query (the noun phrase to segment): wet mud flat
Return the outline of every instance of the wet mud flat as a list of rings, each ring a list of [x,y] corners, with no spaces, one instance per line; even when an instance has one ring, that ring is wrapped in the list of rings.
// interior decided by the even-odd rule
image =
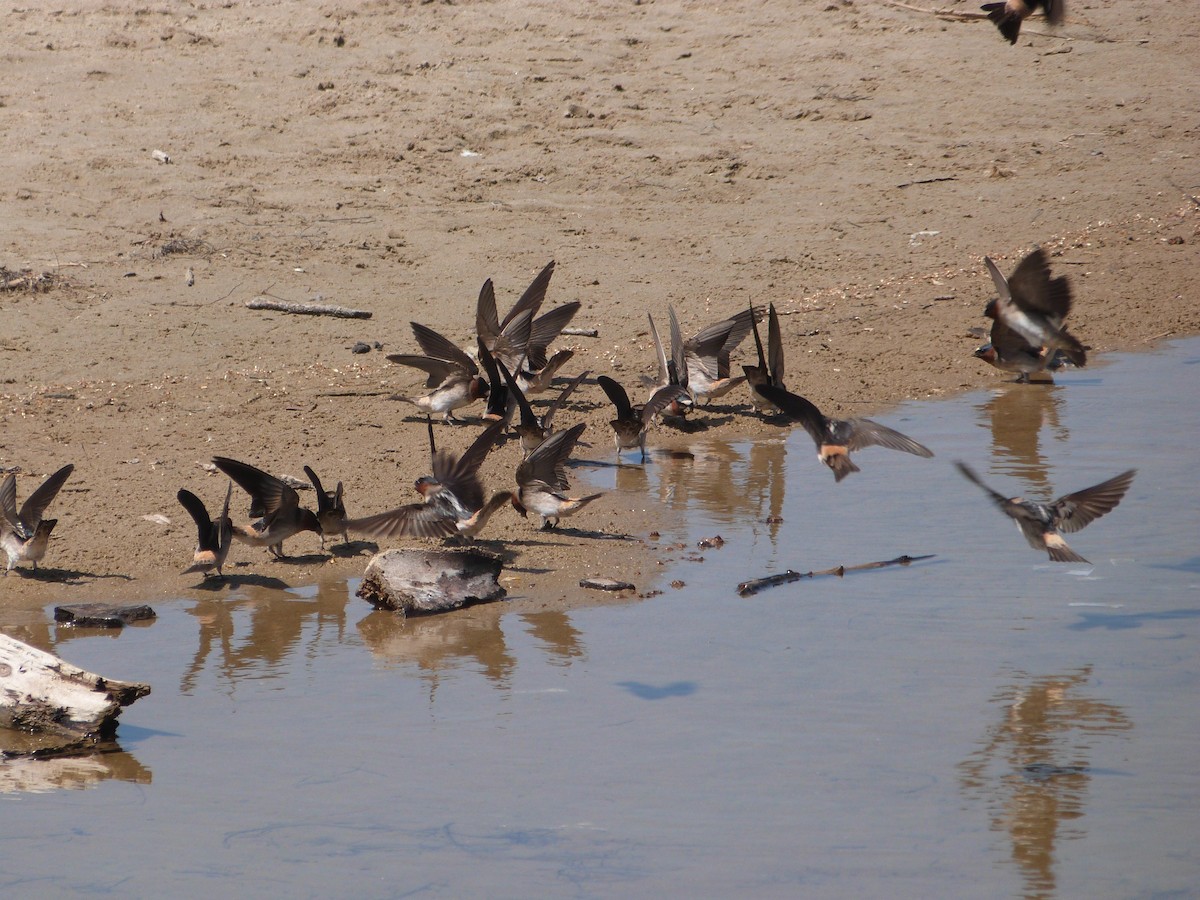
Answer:
[[[1200,372],[1200,343],[1192,339],[1061,375],[1056,385],[1005,385],[942,402],[908,404],[877,416],[936,450],[932,461],[871,449],[857,457],[863,471],[836,485],[803,432],[781,429],[757,441],[699,441],[688,457],[657,455],[646,467],[577,469],[595,489],[650,491],[667,509],[657,540],[662,569],[650,597],[547,603],[530,594],[441,616],[403,620],[354,598],[355,580],[332,579],[293,590],[254,585],[156,604],[156,622],[114,634],[47,625],[44,637],[69,662],[116,677],[151,682],[154,692],[123,713],[113,753],[0,769],[9,811],[0,832],[13,851],[0,866],[0,882],[13,897],[117,890],[124,895],[238,893],[497,895],[748,894],[759,896],[1123,896],[1190,891],[1200,867],[1195,841],[1200,795],[1194,764],[1200,649],[1200,560],[1191,528],[1200,490],[1190,475]],[[1049,499],[1136,465],[1139,473],[1122,505],[1070,539],[1093,564],[1050,564],[950,464],[963,458],[1001,491]],[[914,565],[797,582],[742,598],[735,588],[748,577],[889,559],[903,553],[937,555]]]

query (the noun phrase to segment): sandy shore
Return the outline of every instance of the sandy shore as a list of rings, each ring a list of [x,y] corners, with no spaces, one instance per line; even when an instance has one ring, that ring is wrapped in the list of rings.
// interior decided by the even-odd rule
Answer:
[[[410,483],[429,468],[424,424],[386,396],[417,381],[383,354],[416,350],[407,323],[416,318],[466,345],[473,341],[475,295],[491,276],[503,311],[549,259],[558,261],[547,304],[582,301],[576,323],[600,334],[561,341],[577,351],[567,373],[586,368],[632,383],[653,369],[645,313],[664,321],[670,303],[691,332],[752,303],[774,303],[782,314],[790,386],[834,414],[874,414],[893,402],[988,386],[1006,377],[972,357],[992,287],[980,260],[990,254],[1007,270],[1035,243],[1050,249],[1055,272],[1071,276],[1077,297],[1070,325],[1097,358],[1199,330],[1200,169],[1197,165],[1200,5],[1104,1],[1074,7],[1061,30],[1034,20],[1012,47],[985,20],[951,20],[881,2],[769,2],[747,9],[685,3],[598,4],[574,13],[555,3],[301,4],[253,1],[194,6],[94,3],[48,15],[31,7],[6,14],[6,82],[0,89],[0,266],[38,284],[0,291],[0,467],[19,469],[18,498],[67,461],[77,469],[49,513],[59,519],[43,576],[0,580],[12,618],[48,602],[182,595],[197,582],[177,574],[189,562],[194,532],[174,493],[186,486],[215,506],[225,483],[201,467],[219,453],[298,477],[307,463],[329,481],[343,480],[352,516],[415,500]],[[518,590],[563,597],[582,574],[607,574],[645,583],[660,551],[644,540],[662,515],[650,499],[634,510],[599,501],[573,522],[583,534],[543,536],[505,510],[491,534],[511,549]],[[263,551],[235,546],[231,571],[244,580],[296,584],[360,574],[366,556],[320,554],[309,534],[288,543],[298,560],[274,562]],[[612,459],[604,394],[587,384],[559,422],[587,421],[590,457]],[[698,420],[723,437],[773,432],[738,392]],[[368,309],[370,320],[302,317],[245,308],[258,295]],[[489,488],[510,484],[518,455],[512,444],[494,452],[483,472]],[[446,447],[465,448],[477,428],[440,429]],[[693,436],[660,428],[654,445],[684,448]],[[354,355],[358,340],[384,348]]]

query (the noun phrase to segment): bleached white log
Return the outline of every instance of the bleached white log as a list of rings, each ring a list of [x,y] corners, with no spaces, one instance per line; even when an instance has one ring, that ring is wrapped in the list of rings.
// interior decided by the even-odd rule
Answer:
[[[114,729],[121,708],[150,693],[150,685],[112,680],[71,665],[58,657],[0,633],[0,727],[72,736],[109,735]]]

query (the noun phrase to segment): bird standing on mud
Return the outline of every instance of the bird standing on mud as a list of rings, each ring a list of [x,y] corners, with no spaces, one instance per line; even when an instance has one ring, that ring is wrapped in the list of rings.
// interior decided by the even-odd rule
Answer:
[[[570,350],[561,350],[547,358],[549,345],[555,340],[581,307],[580,301],[572,301],[538,317],[537,314],[544,300],[556,264],[552,259],[534,279],[503,320],[498,317],[495,294],[491,279],[486,280],[477,302],[476,328],[479,341],[507,368],[525,393],[538,393],[547,389],[556,373],[575,353]],[[519,329],[522,314],[529,318],[528,328]]]
[[[590,372],[586,371],[576,376],[549,405],[541,418],[536,415],[520,387],[515,382],[506,367],[496,362],[506,382],[509,391],[515,400],[520,413],[520,420],[515,429],[519,437],[525,459],[541,444],[548,438],[551,433],[553,418],[558,409],[583,381]]]
[[[411,403],[428,414],[441,414],[447,423],[458,422],[453,412],[489,395],[489,383],[480,375],[478,365],[469,355],[451,341],[432,329],[417,322],[410,322],[412,330],[425,355],[403,354],[388,354],[387,359],[392,362],[421,370],[429,375],[424,387],[433,389],[427,394],[416,398],[400,394],[392,395],[389,399]]]
[[[750,387],[752,404],[765,416],[777,412],[777,407],[767,399],[760,388],[767,386],[784,389],[784,355],[778,317],[772,302],[768,309],[768,349],[765,354],[753,305],[750,306],[751,322],[757,353],[757,365],[743,366],[747,382]]]
[[[320,535],[322,531],[318,517],[310,510],[300,506],[298,492],[282,480],[246,463],[228,457],[213,457],[213,463],[251,496],[250,516],[262,517],[249,525],[233,525],[233,536],[239,540],[252,546],[266,547],[273,556],[279,559],[286,558],[283,552],[283,541],[301,532],[310,531]]]
[[[220,515],[216,520],[211,520],[202,501],[193,493],[185,489],[179,489],[177,498],[187,511],[197,526],[198,537],[193,556],[193,564],[180,574],[202,573],[206,579],[213,570],[218,578],[224,578],[222,570],[232,542],[234,527],[229,512],[233,483],[230,480]]]
[[[43,519],[44,512],[57,495],[73,470],[73,464],[68,464],[47,478],[26,500],[18,513],[16,506],[16,475],[10,472],[0,484],[0,545],[8,557],[5,575],[21,561],[30,561],[35,571],[46,553],[50,536],[57,523],[57,519]]]
[[[1065,330],[1064,323],[1071,310],[1073,300],[1069,279],[1065,276],[1051,277],[1047,256],[1043,248],[1036,248],[1020,261],[1009,278],[1005,278],[993,261],[985,256],[984,261],[999,295],[985,306],[984,314],[994,321],[991,339],[999,360],[1022,367],[1017,369],[1028,379],[1028,365],[1036,363],[1035,372],[1048,368],[1061,351],[1075,366],[1086,366],[1086,349],[1078,339]]]
[[[660,411],[662,415],[677,417],[685,417],[694,404],[692,394],[687,388],[687,368],[683,348],[683,342],[678,322],[672,307],[668,306],[671,339],[670,344],[671,351],[669,359],[651,314],[647,315],[650,332],[655,351],[657,366],[657,377],[653,380],[643,376],[643,383],[654,388],[677,387],[682,389],[681,393],[670,398],[667,403]]]
[[[326,491],[314,470],[307,465],[302,468],[314,487],[317,497],[318,507],[316,515],[321,527],[321,549],[325,549],[326,538],[340,533],[345,544],[350,542],[345,526],[347,515],[343,497],[343,484],[339,480],[334,491]]]
[[[682,342],[683,382],[697,403],[705,404],[724,396],[747,379],[747,375],[731,376],[730,369],[731,354],[750,332],[755,312],[752,307],[705,328]],[[672,337],[673,357],[677,355],[674,345],[679,333],[673,308],[668,307],[673,323]]]
[[[642,461],[646,460],[646,432],[653,419],[672,404],[687,396],[687,390],[678,384],[668,384],[658,388],[642,407],[633,407],[623,386],[611,378],[603,375],[598,377],[597,381],[615,407],[617,417],[610,421],[619,460],[622,451],[640,448]]]
[[[593,501],[601,497],[600,493],[578,498],[571,498],[564,493],[570,487],[565,472],[565,463],[585,428],[585,423],[579,423],[569,429],[553,434],[542,442],[516,469],[516,478],[519,489],[512,502],[514,507],[523,516],[532,511],[540,517],[540,528],[546,530],[556,527],[560,518],[572,515]]]

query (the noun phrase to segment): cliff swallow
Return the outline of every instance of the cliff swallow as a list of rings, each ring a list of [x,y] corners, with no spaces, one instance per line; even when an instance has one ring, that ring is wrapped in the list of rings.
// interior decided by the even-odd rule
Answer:
[[[558,432],[545,439],[516,469],[516,478],[519,488],[512,501],[514,508],[524,517],[531,511],[539,516],[541,529],[546,530],[557,526],[561,518],[572,515],[603,495],[599,493],[579,498],[571,498],[564,492],[570,487],[565,472],[565,463],[585,428],[585,423],[580,423],[566,430]]]
[[[598,377],[597,381],[616,408],[617,418],[609,422],[613,429],[618,458],[623,450],[640,448],[642,461],[646,459],[646,430],[655,417],[673,403],[687,397],[687,390],[678,384],[669,384],[658,388],[642,407],[633,407],[624,388],[612,378],[603,375]]]
[[[553,259],[542,269],[502,321],[498,317],[495,295],[491,279],[486,280],[477,302],[476,321],[477,335],[489,350],[494,350],[497,341],[506,328],[522,313],[528,313],[531,322],[544,300],[549,283],[555,267]],[[507,360],[506,363],[512,370],[519,361]],[[525,346],[519,349],[524,352]]]
[[[230,480],[220,516],[215,521],[211,520],[203,503],[196,495],[185,489],[180,489],[176,497],[193,519],[198,530],[198,539],[193,555],[193,564],[180,574],[202,573],[207,578],[210,572],[215,571],[217,577],[224,578],[222,570],[231,545],[234,527],[229,512],[232,490],[232,482]]]
[[[1050,560],[1058,562],[1089,562],[1069,547],[1059,532],[1074,533],[1118,506],[1132,482],[1137,470],[1132,469],[1097,485],[1061,497],[1049,504],[1044,504],[1019,497],[1007,498],[984,484],[975,472],[963,462],[955,462],[956,466],[964,476],[985,491],[1005,514],[1012,518],[1031,547],[1047,551]]]
[[[573,350],[560,350],[548,359],[547,354],[549,346],[582,306],[577,300],[558,307],[537,317],[556,264],[552,260],[535,278],[502,322],[498,319],[494,292],[490,279],[486,282],[477,302],[476,327],[479,338],[508,369],[526,394],[539,393],[549,388],[552,379],[563,364],[573,356]],[[522,313],[528,313],[531,321],[523,340],[509,340],[517,352],[510,354],[501,353],[497,346]]]
[[[19,512],[16,507],[16,475],[10,472],[0,484],[0,545],[8,556],[5,576],[21,561],[31,561],[34,571],[45,555],[51,533],[57,523],[56,519],[42,519],[45,510],[54,499],[73,470],[73,464],[68,464],[51,475],[26,499]]]
[[[1001,370],[1017,374],[1017,382],[1030,383],[1031,376],[1043,372],[1053,372],[1065,365],[1068,360],[1061,350],[1046,351],[1040,346],[1034,347],[1001,321],[996,319],[991,327],[990,342],[975,349],[974,356]]]
[[[583,304],[578,301],[569,301],[537,317],[532,323],[530,336],[526,351],[525,370],[533,377],[548,366],[550,361],[547,356],[550,344],[559,337],[562,331],[572,320]],[[572,355],[573,351],[560,351],[555,355],[564,361]]]
[[[548,347],[559,335],[581,307],[580,301],[571,301],[540,316],[532,322],[530,336],[526,347],[525,358],[516,374],[517,380],[526,394],[539,393],[549,389],[553,378],[565,363],[573,357],[574,350],[561,349],[547,359]]]
[[[779,322],[774,306],[770,304],[768,310],[768,347],[769,355],[764,353],[763,345],[757,324],[758,320],[751,303],[751,323],[756,345],[758,360],[757,365],[742,367],[750,387],[752,404],[764,415],[770,415],[777,411],[776,406],[768,400],[760,389],[764,386],[771,386],[780,389],[784,389],[784,357]]]
[[[486,411],[483,417],[484,421],[499,421],[504,423],[506,427],[511,420],[515,407],[513,399],[509,393],[508,384],[501,378],[496,359],[486,345],[482,337],[477,337],[477,351],[479,364],[483,367],[489,386]]]
[[[497,365],[503,366],[510,372],[523,365],[528,338],[531,312],[525,309],[505,329],[490,350],[482,337],[476,336],[479,360],[487,375],[489,386],[487,409],[484,420],[510,422],[517,403],[509,391],[508,382],[501,378]],[[515,328],[511,333],[508,328]]]
[[[861,471],[850,459],[850,452],[870,446],[880,446],[927,458],[934,455],[929,449],[893,429],[868,419],[858,418],[843,420],[827,418],[807,399],[771,385],[764,385],[759,388],[766,399],[791,418],[799,421],[816,443],[820,460],[834,472],[835,481],[839,482],[852,472]]]
[[[477,335],[477,345],[486,348],[494,359],[501,361],[513,371],[522,364],[526,354],[532,329],[534,310],[522,309],[511,320],[507,320],[499,334],[492,339],[486,339],[481,335]],[[485,283],[485,288],[489,286],[490,282]]]
[[[652,317],[648,313],[648,321],[655,346],[658,365],[658,386],[672,384],[686,387],[687,368],[681,331],[677,317],[672,306],[668,304],[668,316],[670,345],[670,356],[666,354]]]
[[[511,492],[500,492],[485,503],[483,486],[477,471],[505,427],[501,421],[488,426],[460,457],[435,447],[431,422],[429,428],[433,474],[416,479],[415,488],[422,496],[423,501],[374,515],[345,522],[348,530],[376,538],[389,539],[408,536],[423,537],[449,536],[456,534],[469,538],[477,535],[494,511],[510,500]]]
[[[988,18],[997,26],[1001,33],[1011,44],[1015,44],[1018,38],[1022,22],[1040,7],[1044,10],[1047,21],[1053,25],[1061,24],[1065,15],[1065,0],[1002,0],[1002,2],[990,2],[982,5],[981,9],[988,13]]]
[[[652,315],[648,314],[648,322],[656,357],[657,369],[656,378],[642,377],[643,384],[659,389],[666,387],[680,387],[682,392],[671,398],[659,412],[669,416],[685,416],[695,403],[686,383],[687,370],[679,324],[672,307],[668,306],[670,329],[670,345],[671,353],[669,359],[663,343],[660,338]]]
[[[1019,263],[1009,279],[1005,278],[991,259],[984,256],[984,262],[1000,295],[985,306],[985,315],[1007,327],[1030,347],[1041,349],[1052,357],[1055,350],[1061,350],[1074,365],[1086,366],[1086,352],[1082,344],[1065,330],[1063,323],[1071,310],[1072,296],[1069,280],[1066,276],[1051,278],[1045,250],[1037,247]]]
[[[388,398],[411,403],[428,413],[442,414],[447,423],[456,422],[454,411],[488,395],[487,381],[479,375],[479,368],[473,359],[450,340],[428,327],[411,321],[413,333],[426,355],[390,354],[386,357],[391,362],[419,369],[429,374],[424,387],[433,389],[428,395],[413,398],[398,394]]]
[[[576,376],[548,406],[544,414],[540,418],[535,414],[524,393],[504,366],[500,365],[500,370],[507,383],[507,387],[516,401],[520,414],[520,421],[516,428],[525,458],[550,435],[553,416],[557,410],[590,372],[586,371]]]
[[[302,468],[315,489],[318,506],[316,516],[321,528],[321,549],[324,550],[326,538],[340,533],[345,544],[350,542],[345,526],[347,516],[343,498],[343,484],[339,480],[334,491],[326,491],[316,473],[307,465]]]
[[[266,547],[273,556],[283,560],[283,541],[303,531],[309,531],[322,535],[322,529],[317,517],[312,511],[299,505],[299,496],[295,489],[282,480],[246,463],[228,457],[213,457],[213,463],[251,496],[251,515],[262,517],[249,525],[233,525],[234,537],[252,546]]]
[[[730,358],[733,351],[750,332],[756,312],[751,307],[731,317],[709,326],[683,342],[682,347],[686,374],[685,383],[696,402],[704,404],[724,396],[736,386],[747,380],[747,375],[730,377]]]

